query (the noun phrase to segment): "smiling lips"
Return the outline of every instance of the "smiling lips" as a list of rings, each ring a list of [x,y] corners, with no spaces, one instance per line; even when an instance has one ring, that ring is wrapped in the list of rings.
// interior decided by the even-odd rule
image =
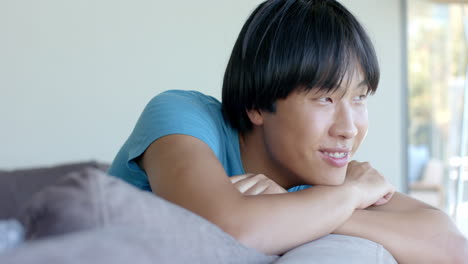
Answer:
[[[348,162],[348,158],[350,151],[346,149],[324,149],[319,151],[321,155],[322,159],[330,165],[334,167],[340,168],[346,166]]]

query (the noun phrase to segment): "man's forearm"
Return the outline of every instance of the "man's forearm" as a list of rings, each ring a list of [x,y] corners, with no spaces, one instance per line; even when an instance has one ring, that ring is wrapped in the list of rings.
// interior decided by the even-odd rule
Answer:
[[[399,263],[465,263],[463,262],[457,262],[466,257],[466,241],[446,214],[438,210],[421,208],[411,211],[390,211],[368,210],[356,210],[346,223],[334,231],[334,233],[355,236],[365,238],[381,244],[392,253]]]
[[[267,195],[245,196],[244,202],[235,210],[239,211],[238,217],[230,218],[234,222],[230,226],[241,230],[233,230],[229,228],[223,228],[244,244],[267,254],[281,254],[295,247],[328,234],[340,226],[350,217],[354,210],[353,193],[349,193],[345,188],[321,186],[316,187],[293,193]]]

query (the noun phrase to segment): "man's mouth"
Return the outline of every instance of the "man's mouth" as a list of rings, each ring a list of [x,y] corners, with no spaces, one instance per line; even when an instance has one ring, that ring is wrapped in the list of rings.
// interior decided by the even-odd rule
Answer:
[[[340,168],[346,166],[349,160],[350,151],[349,149],[341,148],[328,148],[326,149],[322,149],[318,152],[320,152],[322,157],[325,162],[334,167]]]
[[[334,152],[328,153],[330,152],[323,151],[324,154],[334,158],[341,158],[345,157],[348,153],[349,152]]]

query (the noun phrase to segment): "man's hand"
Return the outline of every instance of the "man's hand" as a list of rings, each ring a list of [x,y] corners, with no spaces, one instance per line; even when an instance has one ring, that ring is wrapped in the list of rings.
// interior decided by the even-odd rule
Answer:
[[[395,188],[375,169],[367,162],[362,162],[352,161],[348,163],[346,179],[344,185],[352,187],[359,196],[359,204],[357,209],[364,209],[370,206],[376,206],[386,204],[392,197],[395,192]],[[240,192],[246,195],[270,194],[287,193],[287,191],[275,182],[263,174],[244,174],[230,177],[231,181]]]
[[[355,193],[359,196],[357,209],[363,209],[373,205],[382,205],[388,202],[392,197],[395,191],[395,189],[381,174],[366,162],[351,161],[348,165],[346,179],[344,184],[355,190]],[[286,193],[288,192],[275,182],[263,174],[244,174],[230,177],[231,181],[238,190],[245,195],[273,194]]]
[[[288,192],[275,182],[266,176],[262,174],[244,174],[242,175],[238,175],[230,177],[231,181],[238,190],[245,195],[273,194],[286,193]]]
[[[373,205],[382,205],[388,202],[392,197],[395,192],[395,188],[376,170],[367,162],[362,162],[352,161],[348,163],[346,178],[344,185],[352,186],[356,190],[355,193],[359,196],[357,209],[364,209]]]

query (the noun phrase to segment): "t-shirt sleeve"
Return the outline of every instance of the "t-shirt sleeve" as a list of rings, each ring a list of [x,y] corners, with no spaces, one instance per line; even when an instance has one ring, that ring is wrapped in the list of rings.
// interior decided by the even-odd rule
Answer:
[[[133,166],[132,162],[144,152],[149,146],[153,142],[161,137],[173,134],[180,134],[189,135],[199,139],[208,145],[215,153],[219,152],[220,144],[220,139],[219,126],[217,118],[213,116],[215,114],[209,100],[199,93],[187,91],[168,91],[158,95],[151,100],[145,108],[138,121],[133,132],[128,141],[129,161],[129,166]]]

